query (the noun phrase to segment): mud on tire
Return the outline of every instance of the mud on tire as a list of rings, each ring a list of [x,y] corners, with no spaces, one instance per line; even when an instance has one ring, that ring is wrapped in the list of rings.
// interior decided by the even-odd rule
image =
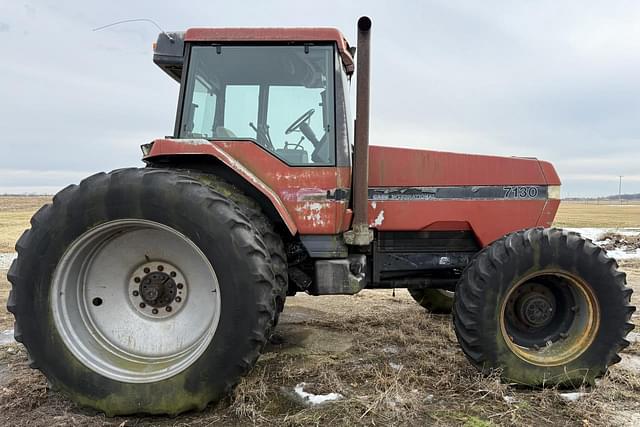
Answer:
[[[534,386],[555,385],[578,386],[584,383],[592,384],[594,380],[604,374],[609,366],[620,361],[619,352],[630,344],[625,337],[633,328],[630,318],[635,309],[630,303],[631,289],[626,286],[625,274],[619,271],[615,260],[607,256],[605,251],[576,233],[555,229],[535,228],[510,234],[483,249],[466,268],[456,288],[453,314],[455,331],[462,348],[469,361],[480,370],[487,371],[499,368],[503,378],[508,381]]]
[[[77,185],[69,186],[55,196],[52,204],[42,207],[31,220],[31,229],[26,231],[17,243],[18,257],[9,269],[8,278],[12,285],[7,308],[15,317],[15,338],[27,347],[31,366],[40,369],[52,385],[80,405],[92,407],[110,416],[130,413],[174,414],[193,409],[202,409],[210,402],[224,397],[254,364],[267,340],[276,310],[274,295],[279,285],[275,279],[270,256],[258,228],[234,202],[194,179],[168,170],[148,169],[125,169],[91,176]],[[140,380],[133,382],[118,380],[100,373],[81,360],[61,334],[62,327],[54,321],[53,308],[62,295],[51,295],[52,279],[61,260],[78,239],[88,232],[124,219],[160,225],[182,236],[200,251],[213,268],[219,288],[220,310],[215,332],[196,359],[170,377],[150,381]],[[141,251],[153,254],[163,253],[154,247],[144,247]],[[123,362],[122,370],[134,369]],[[108,307],[109,301],[105,298],[102,307]],[[148,262],[143,255],[139,262]]]

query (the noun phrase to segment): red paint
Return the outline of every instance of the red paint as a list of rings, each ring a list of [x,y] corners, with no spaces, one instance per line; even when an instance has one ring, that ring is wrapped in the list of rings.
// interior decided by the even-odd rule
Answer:
[[[353,216],[347,201],[327,199],[327,195],[339,188],[350,188],[351,170],[347,167],[293,167],[287,165],[269,152],[251,141],[236,140],[232,141],[182,140],[162,139],[155,142],[147,158],[166,155],[195,154],[209,155],[218,159],[234,170],[264,194],[273,204],[292,234],[336,234],[348,230]],[[370,151],[369,185],[373,187],[471,185],[559,185],[560,180],[550,163],[530,159],[460,154],[432,151],[371,146]],[[381,231],[454,230],[473,229],[481,245],[486,245],[512,231],[537,226],[550,226],[559,205],[559,200],[447,200],[381,201],[369,201],[369,220],[371,227]]]
[[[354,67],[353,57],[350,55],[348,43],[343,35],[338,29],[332,28],[191,28],[186,31],[185,38],[185,42],[231,42],[240,43],[291,42],[334,42],[336,43],[343,62],[349,74],[353,73]]]
[[[335,234],[348,229],[349,224],[343,224],[344,212],[347,207],[344,201],[326,200],[327,191],[334,191],[338,186],[338,176],[343,181],[348,168],[324,167],[293,167],[289,166],[253,142],[239,140],[209,142],[205,140],[160,139],[155,141],[147,159],[165,155],[198,154],[210,155],[220,160],[257,188],[271,201],[292,234]]]
[[[380,231],[403,231],[443,229],[441,224],[448,222],[451,226],[450,230],[462,230],[472,228],[480,243],[485,246],[510,232],[536,226],[541,212],[546,204],[546,200],[430,200],[428,201],[376,201],[373,208],[373,202],[369,202],[369,210],[370,226]],[[373,226],[382,213],[383,219],[380,225]]]
[[[491,185],[525,185],[546,184],[559,185],[560,182],[552,166],[546,162],[540,162],[534,159],[465,154],[425,150],[374,146],[370,146],[369,155],[369,187],[402,186]],[[549,176],[545,177],[544,170]]]

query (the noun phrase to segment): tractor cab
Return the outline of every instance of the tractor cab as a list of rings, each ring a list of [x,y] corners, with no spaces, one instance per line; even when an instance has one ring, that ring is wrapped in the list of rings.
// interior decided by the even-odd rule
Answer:
[[[205,34],[212,29],[194,30],[185,32],[161,35],[155,48],[154,61],[169,74],[181,82],[181,92],[174,137],[224,141],[252,141],[290,166],[334,166],[336,161],[336,144],[340,143],[343,152],[348,151],[348,105],[346,92],[353,65],[346,43],[337,30],[321,30],[289,29],[262,36],[262,42],[253,41],[243,42],[234,36],[238,30],[217,30],[217,35]],[[201,37],[210,40],[212,36],[221,43],[200,42]],[[337,112],[342,119],[340,126],[336,125]],[[283,43],[280,39],[286,36],[289,42]]]

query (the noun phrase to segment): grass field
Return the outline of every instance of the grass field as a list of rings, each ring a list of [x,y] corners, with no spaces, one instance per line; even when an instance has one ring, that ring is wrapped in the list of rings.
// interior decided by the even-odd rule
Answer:
[[[47,390],[45,377],[28,367],[24,348],[18,345],[0,346],[0,425],[99,425],[122,426],[145,425],[171,426],[246,425],[458,425],[478,427],[497,425],[640,425],[640,344],[635,343],[623,353],[624,363],[613,367],[594,389],[577,401],[566,401],[558,390],[526,390],[501,383],[494,377],[483,377],[468,363],[458,346],[449,316],[430,315],[418,306],[404,290],[364,291],[354,296],[316,297],[300,295],[288,299],[275,339],[266,349],[255,367],[229,398],[199,413],[184,414],[176,418],[152,417],[108,418],[77,407],[58,394]],[[558,225],[574,227],[640,227],[640,205],[628,207],[563,203],[556,221]],[[49,198],[0,198],[0,252],[10,252],[34,211]],[[308,407],[293,395],[293,386],[305,382],[305,391],[316,393],[340,392],[344,399],[319,407]],[[631,286],[640,291],[640,262],[636,260],[621,262]],[[4,308],[9,287],[5,270],[0,270],[0,305]],[[11,314],[0,308],[0,331],[13,327]],[[640,292],[633,294],[634,303],[640,303]]]
[[[16,241],[25,229],[29,227],[29,221],[31,217],[39,207],[47,203],[52,199],[48,196],[38,197],[14,196],[0,196],[0,253],[5,252],[12,252]]]
[[[561,227],[596,227],[617,228],[625,227],[640,228],[640,203],[617,204],[616,202],[601,203],[572,201],[570,202],[562,202],[558,211],[554,225]]]

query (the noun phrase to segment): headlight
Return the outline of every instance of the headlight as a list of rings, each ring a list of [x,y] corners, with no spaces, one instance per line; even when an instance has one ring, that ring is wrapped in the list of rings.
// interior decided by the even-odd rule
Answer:
[[[559,185],[555,186],[548,186],[547,193],[547,198],[550,199],[561,199],[561,187],[562,186]]]

